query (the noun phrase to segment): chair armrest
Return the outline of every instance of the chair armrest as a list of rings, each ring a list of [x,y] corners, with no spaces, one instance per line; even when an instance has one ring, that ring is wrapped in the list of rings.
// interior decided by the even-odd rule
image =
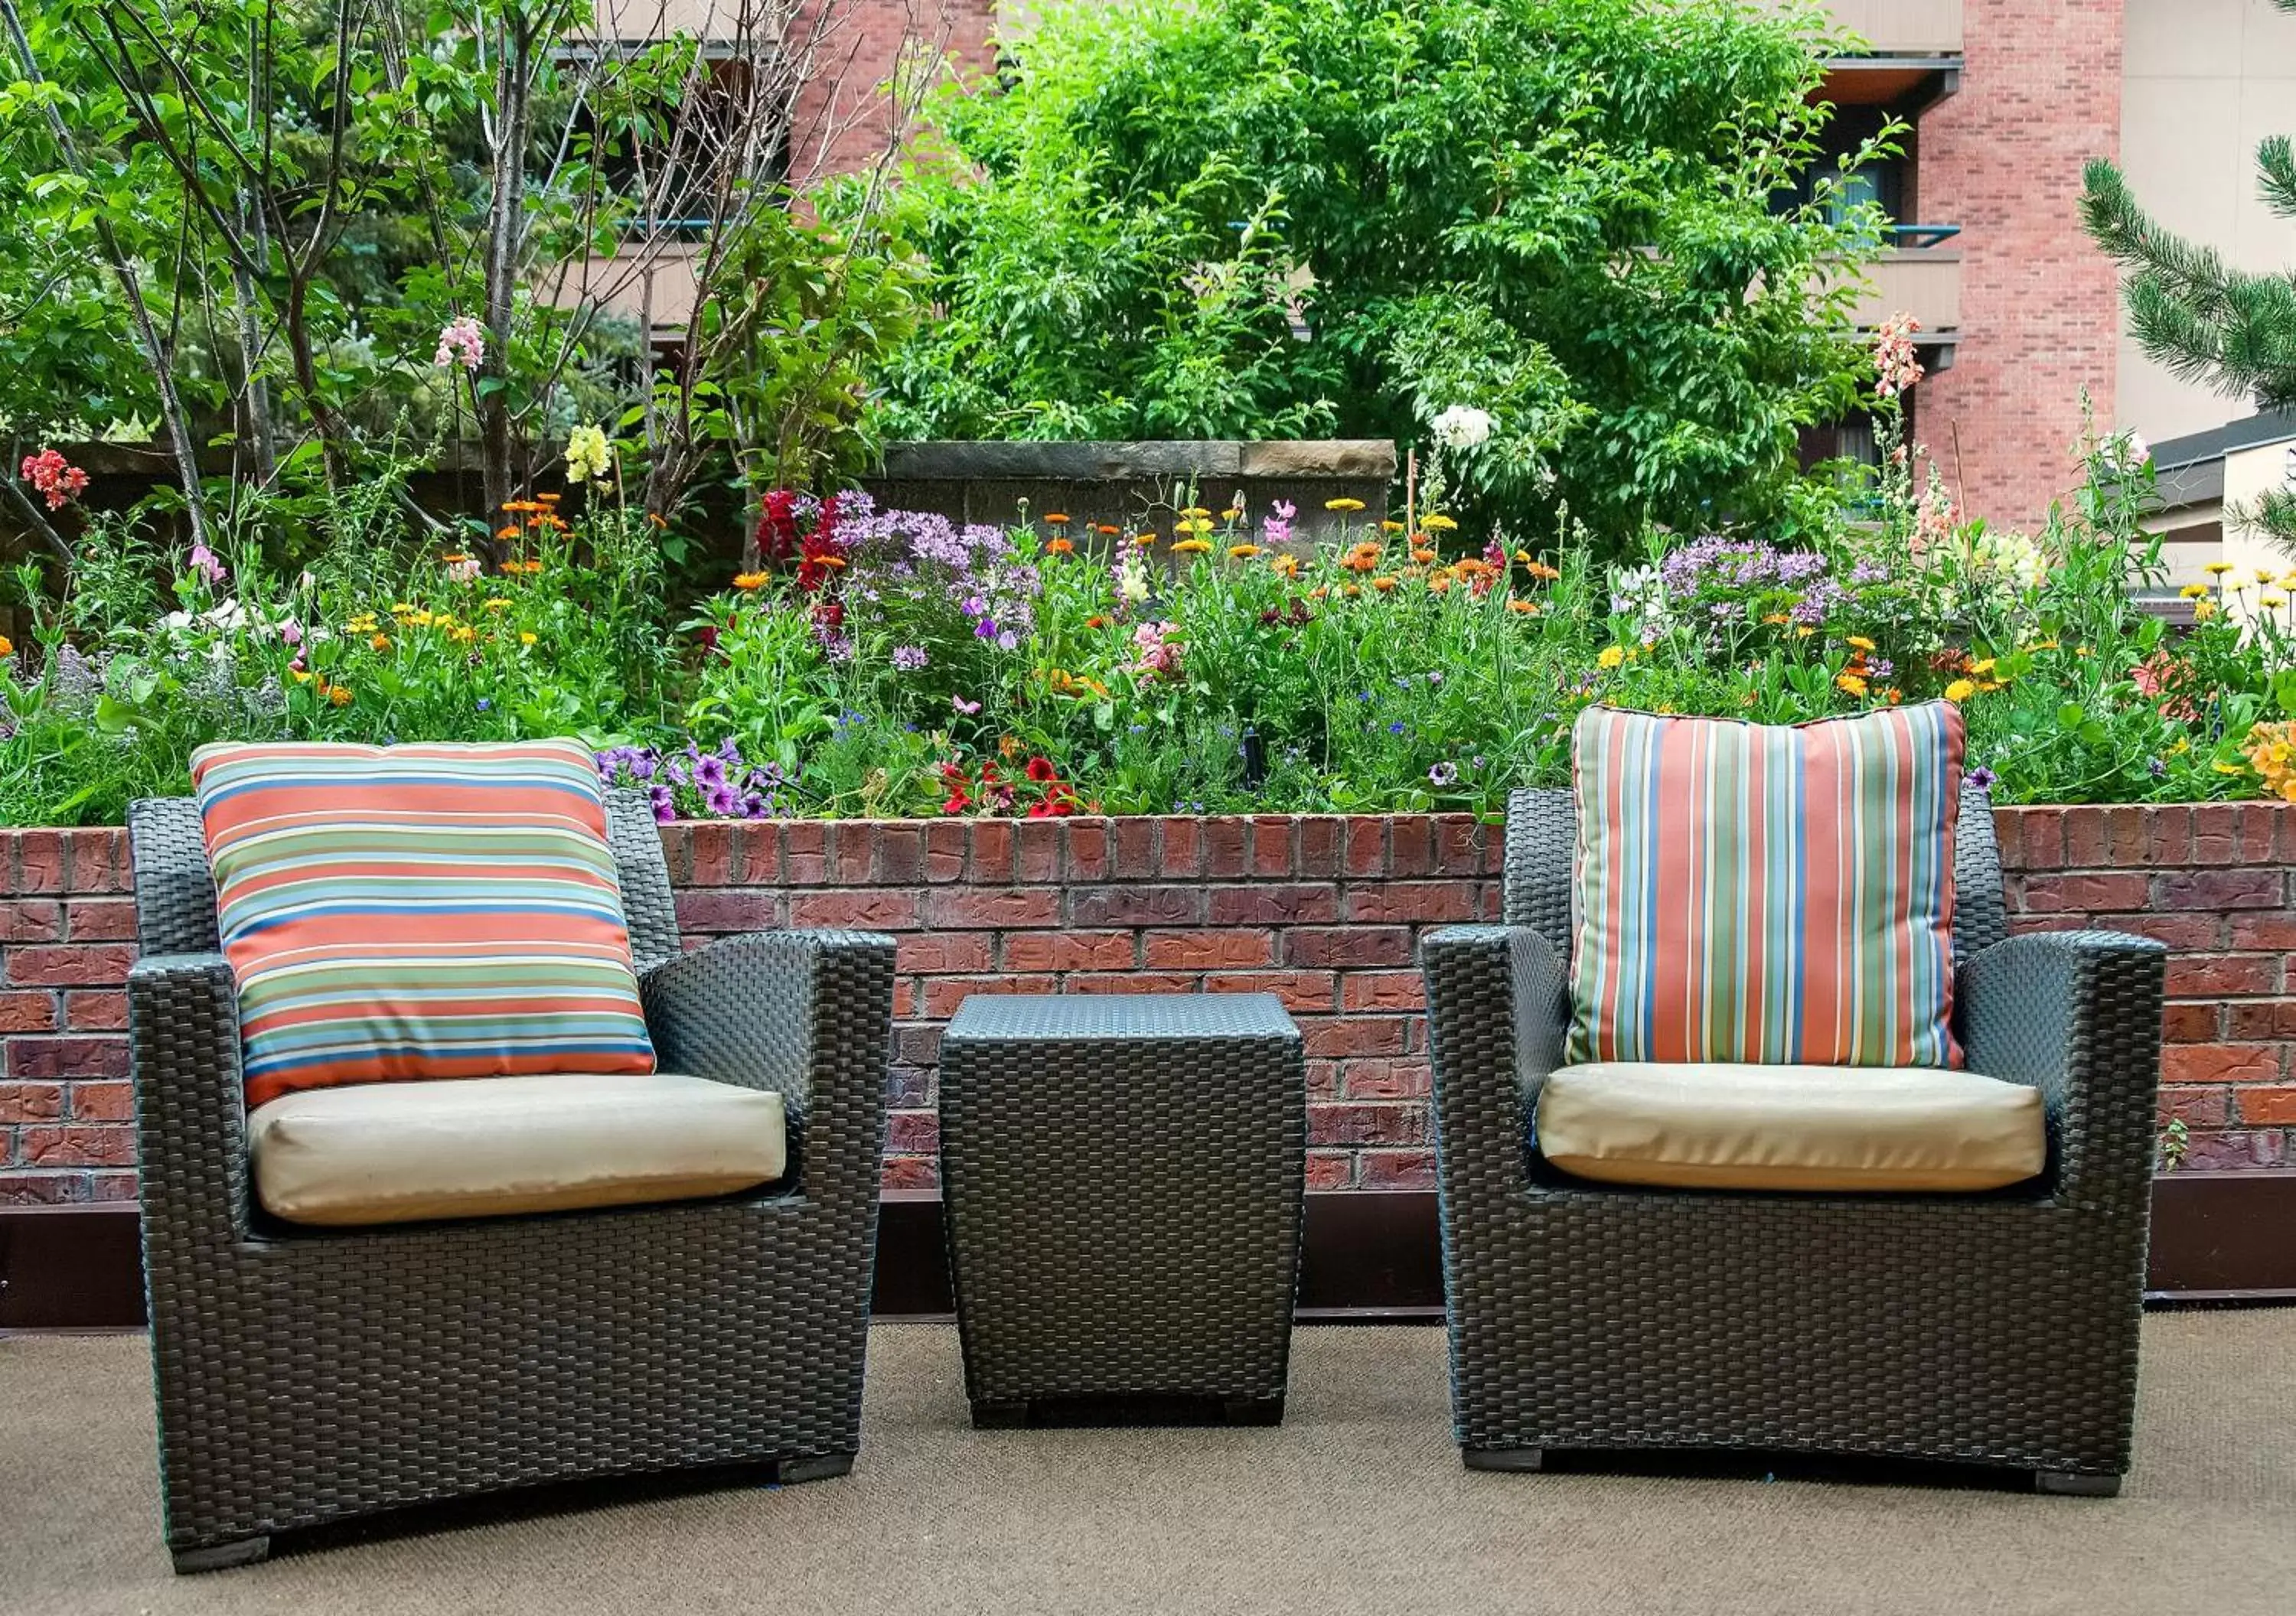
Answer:
[[[1545,1079],[1561,1064],[1569,1016],[1568,977],[1563,961],[1545,936],[1530,927],[1472,926],[1444,928],[1423,938],[1420,953],[1427,987],[1434,1095],[1434,1120],[1444,1195],[1456,1205],[1480,1195],[1524,1186],[1528,1127]]]
[[[1956,1022],[1969,1067],[1980,1074],[2038,1088],[2044,1097],[2048,1122],[2051,1182],[2058,1200],[2082,1206],[2140,1204],[2148,1194],[2155,1139],[2166,949],[2156,941],[2103,930],[2019,935],[1984,949],[1960,963],[1956,973]]]
[[[138,1123],[141,1205],[149,1267],[164,1271],[176,1260],[248,1238],[250,1204],[249,1152],[238,994],[229,963],[220,952],[146,956],[131,967],[127,983],[129,1042]]]
[[[661,1069],[777,1093],[784,1103],[792,1183],[815,1198],[863,1196],[874,1204],[885,1128],[895,948],[892,937],[867,932],[790,930],[731,936],[653,967],[640,978],[644,1013]]]

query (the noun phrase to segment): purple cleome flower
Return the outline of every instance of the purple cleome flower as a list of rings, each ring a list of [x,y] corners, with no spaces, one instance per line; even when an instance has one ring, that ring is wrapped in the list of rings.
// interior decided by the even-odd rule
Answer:
[[[898,671],[911,672],[921,670],[928,665],[930,659],[927,652],[922,646],[903,645],[895,647],[890,654],[891,665]]]

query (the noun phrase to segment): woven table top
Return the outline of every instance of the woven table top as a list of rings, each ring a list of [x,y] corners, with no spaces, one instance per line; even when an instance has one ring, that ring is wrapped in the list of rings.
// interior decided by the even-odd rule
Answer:
[[[964,1001],[944,1034],[944,1041],[1107,1040],[1299,1038],[1298,1030],[1275,993],[1170,993],[1045,995],[975,994]]]

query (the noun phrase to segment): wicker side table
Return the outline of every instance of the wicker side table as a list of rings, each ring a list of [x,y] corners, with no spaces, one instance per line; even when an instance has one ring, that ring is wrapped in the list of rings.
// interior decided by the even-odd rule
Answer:
[[[1177,1399],[1216,1400],[1231,1423],[1276,1424],[1282,1417],[1304,1203],[1305,1067],[1301,1036],[1274,995],[1263,994],[972,996],[945,1031],[940,1055],[941,1164],[948,1237],[967,1384],[976,1425],[1026,1424],[1033,1405],[1157,1405]]]

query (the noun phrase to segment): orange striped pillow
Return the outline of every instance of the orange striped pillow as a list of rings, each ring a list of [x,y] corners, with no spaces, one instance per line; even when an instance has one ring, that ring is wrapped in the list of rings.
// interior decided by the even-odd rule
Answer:
[[[191,767],[217,890],[221,939],[241,995],[247,1099],[251,1106],[293,1090],[375,1081],[581,1072],[643,1073],[653,1070],[596,766],[588,749],[574,740],[479,746],[211,745],[196,752]]]
[[[1955,839],[1964,748],[1962,715],[1950,703],[1936,702],[1787,728],[1590,708],[1578,716],[1573,736],[1578,828],[1570,1059],[1958,1067],[1963,1057],[1951,1031]]]

